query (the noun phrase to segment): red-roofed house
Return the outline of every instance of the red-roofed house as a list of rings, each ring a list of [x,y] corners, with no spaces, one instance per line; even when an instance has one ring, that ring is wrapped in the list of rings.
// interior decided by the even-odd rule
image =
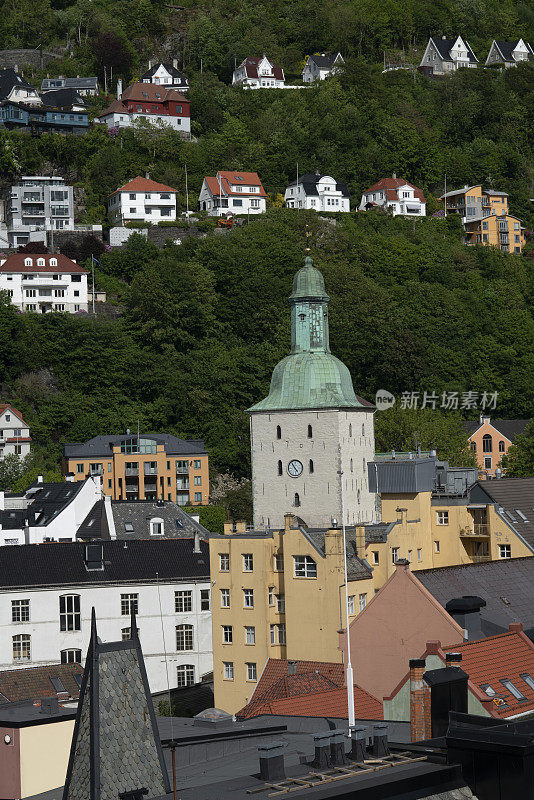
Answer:
[[[40,313],[57,312],[75,313],[88,311],[87,271],[63,254],[41,254],[15,253],[0,261],[0,289],[7,292],[13,304],[21,310],[32,311]]]
[[[183,134],[185,138],[190,138],[190,101],[182,94],[174,88],[139,82],[131,85],[124,91],[119,99],[115,100],[98,116],[98,120],[110,128],[131,127],[135,121],[144,120],[155,125],[166,125]]]
[[[469,675],[468,686],[468,713],[508,720],[534,714],[534,644],[523,632],[521,623],[511,623],[508,632],[487,638],[465,642],[459,645],[443,647],[439,641],[429,641],[421,658],[426,660],[426,670],[441,669],[446,665],[446,655],[452,653],[461,654],[460,667]],[[387,719],[410,720],[410,676],[408,671],[388,697],[384,697],[384,715]]]
[[[127,221],[133,220],[157,223],[161,220],[171,221],[176,220],[177,210],[176,189],[143,177],[138,176],[116,190],[108,197],[108,213],[111,223],[115,225],[121,225]]]
[[[257,173],[253,172],[225,171],[219,171],[215,177],[205,177],[200,191],[199,200],[200,209],[207,211],[210,216],[222,214],[255,214],[266,213],[266,199],[267,195]]]
[[[233,71],[232,86],[241,87],[247,89],[270,88],[285,88],[284,70],[278,64],[268,59],[264,53],[262,57],[248,57]]]
[[[14,454],[23,457],[29,454],[31,441],[29,427],[23,418],[21,412],[8,404],[0,404],[0,461],[7,455]]]
[[[423,191],[403,179],[398,178],[394,172],[392,177],[382,179],[376,183],[363,193],[361,202],[358,211],[366,211],[373,207],[378,207],[391,210],[393,216],[399,215],[410,216],[426,216],[426,203]]]
[[[249,703],[236,714],[239,719],[248,719],[265,714],[275,714],[297,716],[347,718],[347,692],[344,683],[344,665],[335,663],[304,661],[290,661],[279,659],[269,659]],[[355,684],[354,689],[355,715],[357,719],[383,720],[382,705],[380,701]]]

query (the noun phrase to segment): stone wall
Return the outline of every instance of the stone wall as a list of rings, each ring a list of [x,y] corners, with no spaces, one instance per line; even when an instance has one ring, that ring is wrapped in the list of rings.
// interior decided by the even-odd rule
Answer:
[[[14,50],[0,50],[0,68],[20,68],[26,65],[31,65],[39,68],[41,64],[41,51],[38,49],[16,49]],[[56,59],[61,58],[60,54],[42,50],[42,61],[44,66]]]

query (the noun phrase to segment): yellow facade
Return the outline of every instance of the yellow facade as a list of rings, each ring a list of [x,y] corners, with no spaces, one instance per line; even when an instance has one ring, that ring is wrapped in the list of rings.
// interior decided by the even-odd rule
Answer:
[[[104,495],[111,495],[114,500],[155,499],[171,500],[181,505],[194,505],[207,504],[209,500],[209,459],[208,454],[170,456],[166,454],[164,444],[158,443],[155,453],[123,453],[119,445],[113,447],[109,457],[80,458],[75,456],[64,460],[63,467],[64,474],[73,473],[75,481],[84,481],[89,474],[101,476]]]
[[[74,720],[62,720],[44,725],[33,725],[20,729],[20,766],[21,798],[29,797],[38,794],[63,786],[66,775],[71,743],[74,727]]]
[[[521,226],[521,220],[506,213],[500,216],[491,215],[472,222],[466,222],[464,226],[466,234],[465,238],[466,244],[479,244],[496,247],[504,252],[521,254],[526,241],[524,231]]]

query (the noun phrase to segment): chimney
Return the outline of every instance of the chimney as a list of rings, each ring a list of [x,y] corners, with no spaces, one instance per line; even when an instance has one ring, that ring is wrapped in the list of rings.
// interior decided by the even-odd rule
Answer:
[[[41,706],[40,713],[49,715],[53,714],[57,714],[59,711],[58,697],[49,697],[41,699]]]
[[[345,747],[346,731],[339,729],[330,730],[331,735],[330,742],[330,757],[332,766],[344,766],[347,762],[345,751]]]
[[[291,513],[285,513],[284,516],[285,524],[284,522],[285,531],[287,531],[295,528],[296,526],[296,521],[295,516]]]
[[[482,414],[480,414],[479,419],[479,424],[483,425],[484,424],[490,424],[490,420],[491,418]]]
[[[201,549],[200,542],[201,540],[200,533],[196,532],[194,534],[194,547],[193,551],[196,555],[201,553]]]
[[[486,601],[480,597],[466,595],[459,598],[455,598],[447,602],[445,607],[447,611],[453,618],[466,632],[466,638],[470,640],[483,639],[485,634],[482,632],[480,610],[486,606]]]
[[[37,483],[43,483],[43,477],[42,475],[38,475],[37,478]]]
[[[397,175],[396,177],[396,172],[393,172],[392,174],[392,178],[395,179],[396,179]]]
[[[145,176],[146,180],[150,180],[150,174],[147,170],[145,173]]]
[[[258,750],[260,766],[260,779],[266,782],[282,781],[286,778],[284,762],[284,750],[285,744],[282,740],[258,746]]]
[[[176,69],[178,69],[178,59],[174,58],[172,61],[173,67]]]
[[[454,666],[458,664],[462,661],[462,654],[457,652],[450,652],[446,654],[446,667]]]
[[[154,61],[153,60],[149,60],[148,63],[148,69],[151,69],[154,63]]]
[[[332,731],[328,730],[314,735],[314,746],[315,750],[314,759],[312,765],[317,768],[323,769],[330,768],[331,764],[331,759],[330,742],[332,735]]]
[[[351,757],[354,762],[361,763],[366,759],[366,727],[356,727],[351,730]]]
[[[117,81],[117,99],[120,100],[121,98],[123,89],[122,84],[122,80],[120,77]]]
[[[294,660],[290,660],[289,662],[288,660],[288,675],[293,675],[297,674],[298,670],[298,662]]]
[[[409,563],[408,559],[403,558],[399,558],[395,563],[395,567],[396,571],[409,571]]]
[[[430,693],[429,688],[423,679],[426,664],[425,659],[412,659],[409,661],[410,685],[410,724],[411,742],[418,741],[430,738],[431,732]]]
[[[373,725],[373,738],[372,753],[375,758],[381,758],[389,755],[388,740],[388,725],[385,723],[377,723]]]
[[[523,627],[522,623],[510,623],[509,626],[509,632],[514,632],[518,633],[523,631]]]

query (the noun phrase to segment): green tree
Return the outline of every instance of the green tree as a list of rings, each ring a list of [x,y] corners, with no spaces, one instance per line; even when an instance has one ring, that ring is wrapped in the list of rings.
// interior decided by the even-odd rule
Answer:
[[[507,477],[534,477],[534,419],[531,419],[522,434],[518,436],[506,454],[502,459],[502,465],[506,472]]]

